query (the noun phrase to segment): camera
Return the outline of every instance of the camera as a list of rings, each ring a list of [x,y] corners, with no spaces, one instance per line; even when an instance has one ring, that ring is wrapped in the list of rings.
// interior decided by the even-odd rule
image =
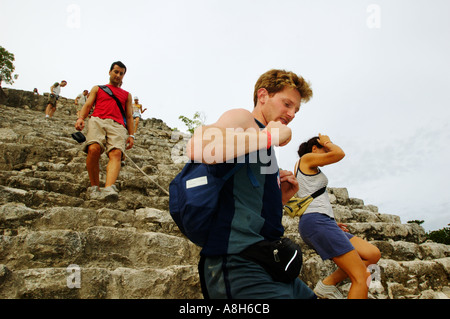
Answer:
[[[78,143],[82,143],[86,141],[86,139],[83,133],[79,132],[76,132],[71,135],[73,139],[77,141]]]

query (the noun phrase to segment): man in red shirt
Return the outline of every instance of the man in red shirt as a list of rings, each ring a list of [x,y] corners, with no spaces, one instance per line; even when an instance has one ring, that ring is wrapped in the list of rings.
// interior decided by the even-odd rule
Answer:
[[[126,67],[122,62],[118,61],[112,64],[109,72],[110,80],[108,85],[104,86],[94,86],[90,92],[89,97],[80,112],[79,117],[76,122],[75,128],[80,131],[85,127],[85,123],[84,119],[88,116],[93,105],[95,104],[95,108],[88,123],[88,132],[84,150],[87,154],[86,164],[91,185],[88,189],[88,198],[95,200],[104,200],[102,199],[114,200],[118,200],[118,191],[115,183],[121,168],[121,163],[125,149],[130,149],[134,143],[134,127],[132,115],[132,98],[131,94],[120,88],[124,76],[126,72]],[[109,158],[106,177],[105,188],[100,190],[99,185],[100,185],[99,174],[100,170],[99,165],[100,155],[105,151]],[[119,102],[124,110],[124,116],[119,108]],[[110,95],[112,92],[116,99]]]

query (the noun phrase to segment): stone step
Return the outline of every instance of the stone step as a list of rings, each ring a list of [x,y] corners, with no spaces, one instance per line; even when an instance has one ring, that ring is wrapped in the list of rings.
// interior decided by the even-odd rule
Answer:
[[[141,191],[144,193],[138,193],[135,191],[126,190],[121,190],[120,183],[118,183],[119,187],[119,201],[106,201],[87,200],[86,192],[82,191],[79,198],[59,193],[49,192],[42,190],[26,190],[10,187],[0,185],[0,205],[10,202],[15,202],[22,203],[31,208],[39,208],[55,206],[88,207],[97,208],[104,207],[122,209],[120,210],[137,209],[147,207],[153,207],[159,209],[168,209],[169,197],[162,191],[154,185]]]
[[[46,132],[46,128],[53,128],[57,125],[52,121],[44,121],[35,127],[22,126],[16,127],[6,127],[0,128],[2,134],[0,141],[6,144],[5,146],[10,147],[16,144],[20,144],[25,148],[33,146],[39,146],[44,149],[63,151],[69,149],[75,148],[81,151],[83,146],[77,143],[70,135],[76,131],[73,127],[73,123],[62,123],[60,130],[53,129],[51,133],[51,139]],[[162,153],[170,158],[171,150],[175,143],[170,140],[170,135],[166,132],[152,130],[147,132],[142,131],[140,135],[136,134],[135,149],[132,149],[128,152],[142,155],[146,153],[148,154],[157,153]]]
[[[19,144],[15,141],[10,142],[0,142],[0,170],[20,170],[24,168],[33,168],[39,170],[60,171],[71,172],[75,174],[81,171],[86,171],[85,167],[86,155],[82,150],[82,146],[78,145],[70,136],[51,142],[45,137],[39,137],[33,136],[27,138]],[[139,167],[144,169],[148,166],[154,166],[155,170],[160,165],[167,165],[170,167],[173,163],[170,154],[170,148],[171,144],[167,143],[166,149],[141,149],[138,144],[134,149],[127,151],[129,159],[125,159],[125,163],[129,162],[130,158]],[[107,155],[101,156],[100,166],[104,170],[108,161]],[[54,163],[46,164],[41,164],[48,162],[49,158],[61,164],[68,165],[68,168]],[[82,165],[70,165],[68,164],[74,162]],[[153,160],[156,152],[158,161]],[[134,167],[134,164],[129,163],[128,167]]]
[[[0,207],[0,229],[9,230],[9,234],[14,234],[13,230],[26,229],[36,231],[66,229],[78,231],[83,231],[93,226],[105,226],[119,228],[130,227],[142,232],[150,231],[155,232],[161,231],[165,233],[177,236],[182,236],[180,232],[167,211],[148,208],[144,208],[133,211],[124,211],[106,208],[95,209],[89,208],[57,207],[39,210],[31,209],[23,205],[9,203]],[[402,241],[377,241],[370,241],[380,249],[383,257],[398,260],[430,259],[450,257],[450,246],[431,242],[426,242],[420,245],[415,243]],[[301,245],[306,256],[315,253],[312,249],[304,244],[300,236],[289,236]]]
[[[390,259],[398,261],[428,260],[450,257],[450,246],[448,245],[427,241],[421,244],[411,243],[413,242],[397,241],[383,241],[377,240],[369,242],[380,249],[381,254],[384,259]]]
[[[21,189],[26,191],[31,190],[42,190],[48,192],[52,192],[74,197],[79,197],[87,199],[85,194],[87,189],[90,185],[88,174],[85,170],[76,175],[65,172],[43,171],[22,170],[13,174],[9,173],[0,174],[4,179],[3,185],[13,188]],[[167,189],[170,182],[166,176],[162,177],[155,175],[144,175],[136,170],[131,173],[124,172],[116,182],[119,191],[126,189],[129,193],[134,191],[138,193],[146,195],[154,193],[161,189],[156,185],[160,185],[163,189]],[[103,186],[106,175],[102,172],[100,180]]]
[[[201,299],[202,295],[197,272],[197,265],[174,265],[163,268],[144,267],[138,269],[123,267],[112,269],[100,267],[87,267],[80,265],[68,265],[64,267],[38,268],[18,270],[11,270],[6,266],[0,264],[0,298],[5,299],[147,299],[158,299],[162,298],[175,299]],[[183,285],[174,284],[169,286],[167,282],[178,283],[183,283]]]
[[[152,208],[142,208],[135,210],[121,210],[102,207],[98,209],[93,208],[75,207],[55,207],[39,209],[33,209],[28,207],[21,203],[8,203],[0,206],[0,229],[4,232],[1,234],[13,236],[19,234],[20,232],[52,230],[66,230],[83,231],[93,226],[103,226],[119,228],[133,228],[140,232],[163,232],[167,234],[178,236],[182,236],[172,219],[169,212]]]
[[[27,206],[31,208],[55,206],[67,206],[78,207],[83,206],[85,202],[83,199],[62,194],[40,190],[26,190],[4,186],[0,184],[0,204],[3,204],[11,202],[23,203]]]
[[[6,143],[0,142],[0,170],[12,170],[21,169],[28,166],[30,167],[35,163],[41,161],[48,161],[48,158],[58,157],[59,153],[57,150],[44,148],[38,144],[37,145],[25,144]]]
[[[381,270],[381,282],[390,299],[409,299],[414,298],[419,295],[423,291],[433,290],[434,291],[441,291],[446,288],[449,289],[450,257],[431,260],[423,260],[403,261],[399,262],[389,259],[381,259],[378,263]]]
[[[390,239],[396,241],[408,241],[416,243],[420,243],[426,240],[425,230],[420,226],[416,224],[402,224],[395,222],[383,222],[348,222],[344,223],[348,226],[349,231],[354,235],[370,241],[377,240],[388,240]],[[285,234],[288,235],[298,234],[298,225],[299,221],[298,217],[294,218],[287,216],[283,216],[283,224],[285,228]],[[390,220],[388,216],[384,220]]]
[[[157,232],[138,232],[133,228],[120,228],[101,226],[93,226],[83,231],[63,230],[32,231],[19,234],[15,236],[0,235],[1,248],[0,253],[0,264],[4,264],[9,268],[14,270],[35,268],[58,267],[63,267],[73,264],[83,265],[87,267],[102,267],[113,269],[120,267],[129,267],[133,268],[148,267],[164,268],[171,265],[198,264],[199,249],[193,244],[181,237]]]
[[[423,228],[416,224],[395,224],[383,222],[377,223],[347,223],[348,229],[350,233],[369,241],[380,240],[406,241],[416,243],[423,243],[426,239],[426,235]]]
[[[367,208],[350,208],[347,206],[333,204],[333,211],[335,215],[335,219],[339,222],[343,223],[358,222],[383,222],[390,223],[401,224],[400,217],[395,215],[378,213],[371,210]]]
[[[34,172],[32,171],[27,174],[18,174],[7,179],[5,186],[26,190],[42,190],[48,192],[52,192],[74,197],[80,197],[81,194],[87,190],[85,186],[89,180],[87,174],[76,179],[74,175],[68,173],[56,172]]]

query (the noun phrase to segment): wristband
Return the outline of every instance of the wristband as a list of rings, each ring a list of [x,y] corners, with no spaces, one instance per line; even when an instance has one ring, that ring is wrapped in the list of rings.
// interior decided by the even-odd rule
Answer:
[[[266,130],[265,133],[266,131],[267,137],[267,149],[270,149],[271,147],[271,134],[270,132]]]
[[[133,137],[131,138],[135,139],[135,136],[133,135],[129,135],[129,137]]]
[[[79,117],[78,119],[80,119],[84,121],[84,118]]]

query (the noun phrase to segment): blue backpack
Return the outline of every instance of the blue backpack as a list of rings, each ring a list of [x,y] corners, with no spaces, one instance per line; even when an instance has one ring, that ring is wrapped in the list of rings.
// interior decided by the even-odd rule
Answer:
[[[169,188],[169,208],[171,216],[183,234],[191,241],[197,245],[202,247],[206,242],[214,217],[218,209],[219,194],[226,181],[236,173],[243,165],[249,165],[246,163],[238,163],[228,172],[222,177],[216,176],[213,165],[193,162],[188,162],[181,172],[171,181]],[[259,187],[259,184],[248,166],[247,173],[254,187]]]

